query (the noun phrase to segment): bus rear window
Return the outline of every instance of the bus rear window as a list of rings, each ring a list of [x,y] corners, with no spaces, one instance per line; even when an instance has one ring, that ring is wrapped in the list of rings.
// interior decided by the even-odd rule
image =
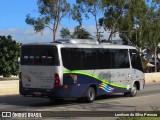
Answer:
[[[53,46],[49,46],[35,45],[30,45],[25,46],[22,46],[21,51],[21,65],[59,65],[58,52],[57,47]]]

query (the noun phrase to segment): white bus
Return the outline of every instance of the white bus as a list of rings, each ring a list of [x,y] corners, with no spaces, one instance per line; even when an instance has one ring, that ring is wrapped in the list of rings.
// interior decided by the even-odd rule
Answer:
[[[52,100],[55,100],[69,98],[85,98],[87,102],[93,102],[96,96],[115,93],[124,93],[125,96],[135,96],[138,90],[143,90],[145,81],[142,64],[140,56],[135,47],[122,45],[115,45],[99,44],[95,41],[91,40],[83,40],[68,39],[64,40],[60,40],[56,42],[52,43],[35,43],[22,45],[21,49],[20,72],[20,86],[19,88],[20,94],[26,96],[31,95],[37,97],[48,97]]]

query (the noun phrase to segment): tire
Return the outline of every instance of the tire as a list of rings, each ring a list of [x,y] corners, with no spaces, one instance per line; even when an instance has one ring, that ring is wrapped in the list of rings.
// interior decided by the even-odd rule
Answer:
[[[126,92],[125,91],[124,96],[128,97],[132,97],[136,96],[138,90],[136,84],[134,84],[133,87],[132,87],[130,92]]]
[[[95,100],[96,92],[95,94],[95,89],[93,87],[89,87],[88,91],[87,89],[87,94],[86,101],[87,103],[91,103]]]

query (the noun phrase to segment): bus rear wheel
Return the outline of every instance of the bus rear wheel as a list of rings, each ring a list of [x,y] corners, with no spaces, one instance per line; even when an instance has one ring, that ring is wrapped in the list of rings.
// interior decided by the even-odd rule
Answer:
[[[136,96],[138,89],[137,90],[137,85],[135,84],[134,83],[133,87],[132,87],[130,92],[126,92],[125,91],[124,96],[128,97],[132,97]]]
[[[89,87],[88,92],[87,90],[87,95],[86,100],[88,103],[92,103],[95,99],[96,93],[94,88],[93,87]]]

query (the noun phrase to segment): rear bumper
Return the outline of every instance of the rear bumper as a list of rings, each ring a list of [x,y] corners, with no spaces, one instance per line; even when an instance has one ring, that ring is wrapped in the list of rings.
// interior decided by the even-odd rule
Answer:
[[[33,88],[21,88],[20,90],[19,88],[19,93],[22,95],[27,96],[28,95],[36,97],[46,97],[53,96],[58,97],[57,93],[56,95],[56,90],[50,89],[39,89],[35,88],[37,89]]]

